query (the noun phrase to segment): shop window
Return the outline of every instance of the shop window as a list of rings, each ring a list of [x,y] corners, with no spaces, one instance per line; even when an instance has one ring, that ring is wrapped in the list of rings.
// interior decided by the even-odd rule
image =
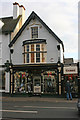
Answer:
[[[0,90],[5,90],[5,70],[0,70]]]
[[[50,93],[57,94],[59,92],[57,91],[58,89],[57,77],[55,73],[54,75],[54,71],[49,72],[51,71],[47,72],[46,73],[44,76],[44,92],[46,93]]]
[[[31,34],[32,38],[38,38],[38,27],[31,27]]]
[[[16,72],[14,75],[14,91],[12,92],[16,93],[19,92],[23,93],[27,91],[27,83],[26,72]]]
[[[69,80],[71,87],[71,91],[73,94],[78,93],[78,80],[76,75],[65,75],[64,78],[64,85],[63,83],[64,92],[64,94],[66,90],[65,87],[66,89],[66,84],[67,80]]]

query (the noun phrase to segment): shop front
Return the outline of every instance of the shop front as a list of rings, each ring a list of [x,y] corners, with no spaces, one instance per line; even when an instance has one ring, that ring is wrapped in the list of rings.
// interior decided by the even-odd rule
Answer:
[[[65,89],[66,83],[68,79],[70,81],[71,89],[72,94],[76,96],[78,95],[78,68],[77,64],[75,64],[71,66],[64,66],[64,86],[63,84],[64,88],[63,91],[64,89],[64,94],[66,90]]]
[[[43,64],[45,65],[41,64],[43,65],[20,65],[22,66],[18,65],[14,65],[12,69],[11,78],[10,87],[10,91],[12,94],[15,93],[27,93],[31,92],[33,94],[59,94],[59,74],[60,74],[62,73],[59,73],[58,66],[57,64]]]

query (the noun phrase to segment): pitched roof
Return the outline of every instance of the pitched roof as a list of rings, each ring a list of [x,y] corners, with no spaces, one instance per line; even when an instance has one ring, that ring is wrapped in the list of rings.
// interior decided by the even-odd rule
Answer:
[[[25,28],[29,23],[32,19],[37,19],[49,32],[54,38],[55,36],[55,38],[58,42],[62,44],[63,50],[64,52],[64,47],[63,43],[53,31],[45,24],[37,14],[33,11],[24,24],[16,35],[13,39],[9,45],[9,47],[12,47],[14,43],[15,43],[17,39],[21,34]]]
[[[4,24],[2,27],[1,31],[4,33],[6,33],[13,32],[13,31],[15,28],[21,16],[21,14],[17,19],[13,19],[13,17],[9,17],[1,18],[0,19]]]

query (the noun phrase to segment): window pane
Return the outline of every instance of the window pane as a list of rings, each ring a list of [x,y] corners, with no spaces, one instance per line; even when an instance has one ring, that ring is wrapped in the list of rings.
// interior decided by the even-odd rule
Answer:
[[[36,45],[36,51],[40,51],[40,45]]]
[[[34,45],[31,45],[31,51],[34,51]]]
[[[29,45],[26,46],[26,51],[29,52]]]
[[[27,55],[27,63],[29,63],[29,52]]]
[[[44,44],[42,44],[41,47],[42,51],[44,51]]]
[[[36,58],[36,62],[40,62],[40,58]]]
[[[40,57],[40,53],[36,53],[36,57],[40,58],[38,57]]]
[[[40,62],[40,53],[36,53],[36,62]]]
[[[45,55],[44,57],[45,53],[42,53],[42,62],[45,62]]]
[[[32,27],[31,30],[32,38],[38,38],[38,27]]]
[[[34,53],[31,53],[31,63],[34,62]]]

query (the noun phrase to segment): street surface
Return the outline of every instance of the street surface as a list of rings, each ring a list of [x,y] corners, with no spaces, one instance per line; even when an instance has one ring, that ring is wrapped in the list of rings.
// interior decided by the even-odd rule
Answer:
[[[28,119],[26,118],[78,118],[80,117],[78,112],[77,109],[77,99],[73,99],[72,101],[67,101],[66,98],[50,98],[34,97],[3,97],[2,102],[2,110],[1,109],[0,111],[2,111],[2,117],[2,118],[6,119],[4,118],[9,118],[11,119],[16,118],[20,119],[24,118]]]

